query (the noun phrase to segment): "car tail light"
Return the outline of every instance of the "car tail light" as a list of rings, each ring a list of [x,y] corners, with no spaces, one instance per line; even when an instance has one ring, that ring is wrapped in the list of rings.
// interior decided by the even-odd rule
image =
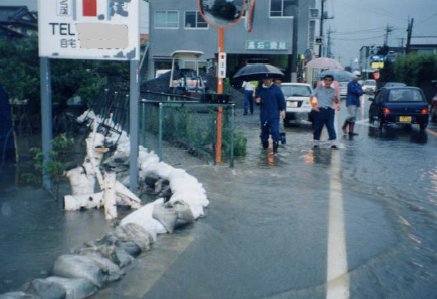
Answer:
[[[426,108],[421,109],[420,113],[424,115],[425,115],[429,114],[429,111],[428,107],[424,107]]]
[[[383,108],[383,114],[386,115],[390,114],[392,112],[387,108]]]

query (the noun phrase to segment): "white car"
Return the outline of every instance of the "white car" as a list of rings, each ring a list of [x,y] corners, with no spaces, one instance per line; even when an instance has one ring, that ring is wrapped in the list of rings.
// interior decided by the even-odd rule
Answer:
[[[363,92],[367,94],[371,94],[375,93],[376,89],[376,80],[370,79],[366,80],[365,80],[362,86]]]
[[[310,114],[311,110],[310,97],[313,91],[310,84],[300,83],[288,83],[284,82],[286,83],[281,83],[280,87],[284,95],[286,102],[286,118],[284,122],[285,124],[292,120],[297,120],[295,121],[304,120],[310,120]]]

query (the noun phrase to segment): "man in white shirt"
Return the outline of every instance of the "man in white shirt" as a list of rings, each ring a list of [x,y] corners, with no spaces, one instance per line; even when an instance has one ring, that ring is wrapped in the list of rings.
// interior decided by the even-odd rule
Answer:
[[[244,81],[242,85],[242,88],[244,88],[244,115],[247,115],[249,110],[251,114],[253,114],[254,106],[255,89],[256,87],[253,81]]]

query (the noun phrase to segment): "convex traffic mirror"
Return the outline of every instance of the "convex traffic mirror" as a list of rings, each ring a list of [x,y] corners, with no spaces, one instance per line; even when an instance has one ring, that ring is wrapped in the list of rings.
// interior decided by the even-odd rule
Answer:
[[[205,19],[209,24],[224,27],[239,20],[243,13],[245,6],[245,0],[198,0],[201,13]]]

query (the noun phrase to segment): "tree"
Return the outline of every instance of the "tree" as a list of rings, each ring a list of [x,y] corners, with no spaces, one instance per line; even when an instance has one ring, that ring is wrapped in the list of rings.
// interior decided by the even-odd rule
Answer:
[[[429,53],[413,53],[400,57],[395,61],[394,68],[394,73],[395,71],[397,81],[403,82],[408,85],[420,87],[425,93],[428,100],[434,95],[432,80],[437,80],[437,54]]]
[[[51,63],[52,95],[53,103],[57,105],[61,109],[66,106],[67,100],[75,96],[79,96],[88,103],[92,102],[109,82],[112,77],[118,77],[126,81],[129,77],[129,66],[127,62],[87,60],[52,59]],[[21,100],[28,99],[28,112],[34,115],[39,115],[40,109],[40,88],[38,46],[38,40],[35,38],[12,40],[0,40],[0,66],[0,82],[4,87],[10,98]]]

